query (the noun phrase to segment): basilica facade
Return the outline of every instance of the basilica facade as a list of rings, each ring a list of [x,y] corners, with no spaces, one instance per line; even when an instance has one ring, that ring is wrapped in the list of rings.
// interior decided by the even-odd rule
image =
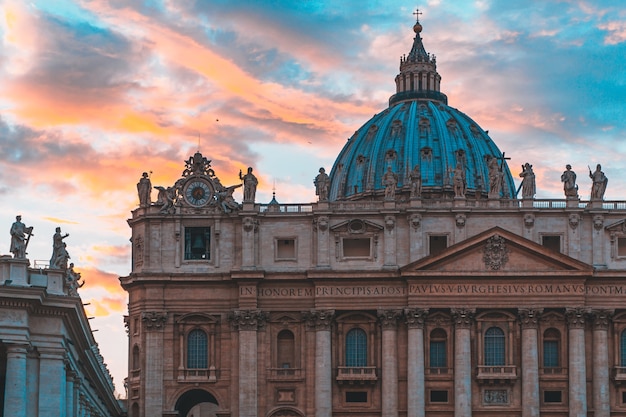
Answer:
[[[603,200],[607,181],[599,166],[585,183],[594,188],[591,201],[581,201],[574,169],[563,166],[563,199],[537,199],[531,163],[523,167],[521,188],[516,187],[504,155],[485,131],[464,113],[448,105],[434,57],[425,51],[418,21],[411,51],[401,58],[395,93],[386,108],[357,130],[336,159],[329,176],[322,168],[315,180],[318,202],[301,204],[255,203],[256,178],[250,168],[239,185],[223,186],[209,160],[199,152],[190,157],[170,186],[160,186],[157,201],[151,201],[149,177],[144,176],[138,185],[140,204],[128,220],[132,233],[132,272],[120,281],[129,295],[129,348],[128,407],[130,417],[180,416],[261,417],[295,416],[430,417],[508,416],[531,417],[626,416],[626,203]],[[243,204],[234,201],[233,192],[243,187]]]

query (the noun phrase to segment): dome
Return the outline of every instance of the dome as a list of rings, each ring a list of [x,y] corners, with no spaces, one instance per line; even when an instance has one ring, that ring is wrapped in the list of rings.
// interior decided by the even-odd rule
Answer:
[[[356,199],[384,194],[383,176],[390,169],[397,177],[397,193],[409,195],[410,184],[409,175],[414,168],[419,167],[422,183],[421,195],[425,198],[453,195],[453,179],[455,170],[459,167],[463,170],[465,178],[465,195],[475,197],[510,198],[515,196],[515,185],[503,154],[483,129],[467,115],[447,104],[447,97],[439,91],[440,77],[436,70],[436,58],[425,51],[420,34],[421,30],[414,30],[416,34],[411,52],[400,59],[400,72],[396,77],[396,93],[389,99],[389,107],[369,120],[349,139],[336,160],[330,174],[329,200]],[[490,190],[489,169],[490,161],[493,169],[496,161],[502,184],[500,190]],[[422,28],[418,20],[415,26]]]

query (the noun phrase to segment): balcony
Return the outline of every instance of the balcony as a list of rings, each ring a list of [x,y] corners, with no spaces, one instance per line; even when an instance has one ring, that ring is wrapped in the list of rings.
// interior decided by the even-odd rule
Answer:
[[[374,384],[377,380],[377,372],[376,367],[351,367],[341,366],[337,368],[337,382],[341,384]]]
[[[207,369],[179,369],[178,374],[178,382],[217,382],[217,372],[215,367],[211,367]]]
[[[513,383],[517,378],[517,369],[515,365],[504,365],[500,366],[477,366],[477,375],[476,377],[479,383],[488,384],[506,384]]]
[[[130,371],[130,379],[129,377],[130,382],[134,382],[139,380],[141,375],[141,370],[139,369],[135,369]]]
[[[626,383],[626,367],[624,366],[614,366],[612,370],[612,378],[615,382],[617,385],[621,385],[625,383]]]
[[[268,368],[268,379],[273,382],[290,381],[300,381],[304,379],[303,372],[301,368]]]

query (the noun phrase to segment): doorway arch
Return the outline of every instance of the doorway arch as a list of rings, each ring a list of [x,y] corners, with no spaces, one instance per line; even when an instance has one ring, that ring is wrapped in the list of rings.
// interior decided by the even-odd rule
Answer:
[[[178,413],[179,417],[187,417],[190,410],[194,407],[199,404],[206,403],[210,403],[219,406],[218,402],[214,396],[208,392],[202,389],[193,389],[182,394],[176,402],[175,409]]]

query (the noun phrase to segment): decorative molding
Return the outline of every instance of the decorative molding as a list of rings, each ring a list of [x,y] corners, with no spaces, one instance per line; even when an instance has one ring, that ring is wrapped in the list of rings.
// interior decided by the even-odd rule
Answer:
[[[574,308],[567,308],[565,314],[567,323],[569,328],[585,328],[585,317],[589,312],[588,308],[580,307]]]
[[[571,228],[575,230],[578,226],[580,221],[580,217],[578,214],[574,213],[573,213],[569,215],[569,224]]]
[[[233,326],[235,328],[239,330],[252,330],[254,331],[263,329],[269,317],[267,313],[260,310],[235,310],[229,314],[228,318]]]
[[[475,309],[465,308],[452,308],[451,311],[452,317],[456,328],[470,328],[474,318]]]
[[[456,224],[457,227],[462,228],[465,226],[466,222],[466,215],[464,214],[457,214],[455,218]]]
[[[590,313],[594,329],[608,330],[609,325],[612,317],[614,313],[614,310],[592,309]]]
[[[537,329],[539,320],[542,313],[544,309],[538,308],[518,308],[518,314],[522,329]]]
[[[421,224],[422,217],[421,214],[413,214],[409,216],[409,222],[411,226],[415,230],[419,229],[419,228]]]
[[[428,314],[429,309],[422,309],[416,308],[410,309],[408,308],[404,310],[404,315],[406,323],[409,328],[423,328],[425,320]]]
[[[328,230],[329,224],[329,217],[327,216],[319,216],[318,218],[314,219],[314,222],[316,222],[318,230],[322,231],[323,232],[327,230]]]
[[[335,312],[334,310],[312,310],[302,312],[302,316],[305,321],[308,328],[318,330],[330,330],[334,318]]]
[[[250,217],[245,217],[242,222],[243,227],[244,231],[249,232],[250,232],[257,229],[258,224],[258,220],[254,218]]]
[[[141,320],[147,330],[158,330],[164,327],[167,320],[167,312],[142,312]]]
[[[528,213],[524,215],[524,223],[527,228],[530,228],[534,226],[535,218],[534,214]]]
[[[508,261],[509,248],[506,245],[506,240],[502,237],[496,234],[487,240],[486,244],[483,250],[483,260],[487,268],[496,271],[501,269]]]
[[[387,215],[389,216],[385,216],[384,222],[387,230],[392,231],[395,227],[395,217],[393,216]]]
[[[398,319],[402,316],[402,310],[393,309],[385,310],[380,309],[377,313],[380,324],[383,329],[392,329],[392,330],[397,328]]]
[[[604,216],[600,215],[595,215],[593,218],[593,223],[595,230],[601,230],[604,224]]]

